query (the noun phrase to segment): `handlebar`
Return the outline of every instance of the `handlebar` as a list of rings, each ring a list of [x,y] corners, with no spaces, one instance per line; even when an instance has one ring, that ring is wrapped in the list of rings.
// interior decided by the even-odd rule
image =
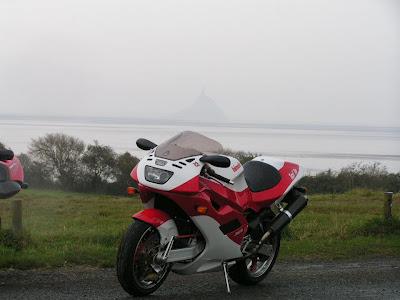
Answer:
[[[233,182],[229,179],[223,176],[216,173],[215,172],[212,168],[208,167],[207,170],[207,174],[219,180],[228,184],[234,185],[233,184]]]

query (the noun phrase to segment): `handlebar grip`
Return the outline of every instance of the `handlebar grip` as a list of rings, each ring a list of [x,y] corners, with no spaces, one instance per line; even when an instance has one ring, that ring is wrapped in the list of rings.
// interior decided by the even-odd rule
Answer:
[[[216,173],[215,172],[213,169],[210,168],[207,170],[209,175],[219,180],[228,184],[234,184],[230,181],[231,180],[223,176]]]

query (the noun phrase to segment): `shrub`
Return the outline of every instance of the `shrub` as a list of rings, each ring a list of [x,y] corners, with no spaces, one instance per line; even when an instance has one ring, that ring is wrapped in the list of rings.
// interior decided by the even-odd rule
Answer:
[[[337,172],[330,170],[319,173],[313,176],[306,176],[298,183],[301,185],[306,186],[311,193],[343,193],[357,188],[379,190],[383,190],[396,192],[400,190],[400,173],[393,174],[388,172],[386,168],[375,162],[376,163],[355,163],[343,168]]]
[[[364,225],[359,228],[356,228],[353,232],[354,234],[359,235],[367,236],[372,235],[385,235],[389,234],[400,235],[400,219],[398,218],[394,218],[390,220],[386,220],[382,218],[374,218],[365,223]]]
[[[27,232],[23,232],[19,234],[15,234],[12,230],[8,229],[6,230],[0,230],[0,245],[19,251],[28,247],[31,242],[31,238],[29,233]]]
[[[104,192],[106,187],[108,183],[115,180],[115,176],[114,171],[116,163],[116,154],[113,149],[109,146],[104,145],[100,145],[96,140],[93,145],[88,145],[86,150],[82,157],[82,161],[84,168],[81,180],[84,185],[81,185],[84,192],[86,190],[98,192]]]

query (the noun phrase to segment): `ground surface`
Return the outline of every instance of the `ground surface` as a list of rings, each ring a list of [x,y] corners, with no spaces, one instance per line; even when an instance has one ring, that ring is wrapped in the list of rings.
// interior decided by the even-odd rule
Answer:
[[[258,286],[248,287],[240,286],[231,282],[232,293],[229,299],[274,299],[281,298],[302,299],[342,299],[346,298],[393,299],[400,299],[400,259],[367,260],[347,262],[296,263],[278,262],[273,270],[264,282]],[[7,299],[123,299],[131,299],[118,284],[113,269],[78,268],[73,268],[50,270],[32,270],[28,271],[16,270],[6,270],[0,271],[0,299]],[[216,273],[182,276],[171,274],[162,287],[147,299],[227,299],[223,273]]]

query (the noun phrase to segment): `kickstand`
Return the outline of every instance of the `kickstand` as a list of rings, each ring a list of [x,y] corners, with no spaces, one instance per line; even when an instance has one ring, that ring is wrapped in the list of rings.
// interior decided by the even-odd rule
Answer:
[[[228,295],[229,294],[231,293],[229,281],[228,277],[227,268],[227,262],[222,262],[222,265],[225,279],[227,291]]]

